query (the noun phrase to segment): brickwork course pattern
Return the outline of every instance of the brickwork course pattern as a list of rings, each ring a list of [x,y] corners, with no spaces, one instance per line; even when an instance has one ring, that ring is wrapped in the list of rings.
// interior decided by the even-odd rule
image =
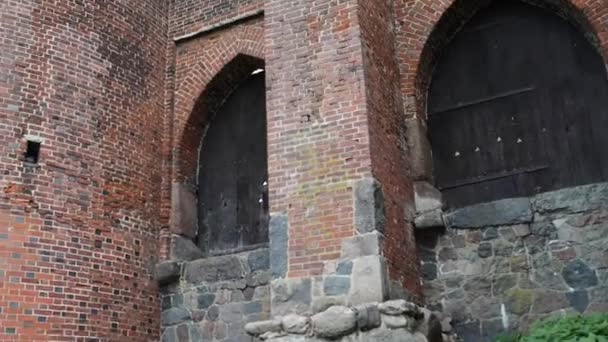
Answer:
[[[339,258],[343,240],[356,236],[353,190],[357,181],[372,177],[383,187],[385,221],[383,251],[391,281],[400,284],[413,299],[424,302],[413,225],[413,181],[432,176],[418,169],[405,119],[418,118],[424,130],[426,91],[435,58],[452,36],[485,0],[227,0],[55,1],[15,0],[0,3],[0,312],[0,341],[147,341],[161,339],[161,294],[152,272],[156,263],[169,258],[171,233],[180,234],[173,191],[175,184],[190,185],[196,171],[198,147],[208,112],[219,106],[245,73],[237,67],[230,67],[231,61],[241,61],[251,67],[263,60],[266,70],[270,205],[272,215],[287,215],[289,224],[286,278],[310,278],[324,274],[327,265]],[[608,53],[608,3],[601,0],[532,0],[571,20],[605,57]],[[39,163],[31,165],[23,159],[28,139],[42,142]]]

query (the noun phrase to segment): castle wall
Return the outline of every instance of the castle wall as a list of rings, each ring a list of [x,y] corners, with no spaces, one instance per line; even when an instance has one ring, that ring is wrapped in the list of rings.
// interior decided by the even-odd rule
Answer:
[[[549,315],[605,312],[608,308],[608,247],[608,230],[606,208],[608,197],[608,185],[600,183],[554,191],[527,198],[509,199],[466,207],[446,214],[447,230],[442,234],[432,231],[421,232],[419,239],[425,297],[431,309],[441,311],[452,316],[452,323],[459,335],[467,341],[490,341],[503,332],[529,328],[530,323]]]
[[[167,28],[165,1],[126,2],[38,1],[22,0],[2,3],[0,77],[0,264],[0,341],[86,340],[91,341],[146,341],[157,338],[160,315],[157,284],[151,275],[157,259],[160,197],[161,160],[157,150],[161,143],[164,115],[162,108],[165,33]],[[24,157],[28,140],[42,143],[38,164],[28,163]]]
[[[270,319],[270,291],[269,250],[264,248],[254,251],[215,257],[201,258],[186,262],[167,262],[158,266],[158,278],[161,282],[162,328],[162,342],[189,341],[244,341],[248,339],[244,327],[246,323]]]
[[[457,332],[476,338],[514,327],[551,312],[606,310],[605,206],[605,186],[595,186],[592,198],[572,190],[526,200],[509,200],[504,209],[484,214],[491,217],[520,208],[527,216],[523,222],[474,222],[481,212],[449,213],[450,225],[444,234],[424,232],[414,237],[414,180],[432,181],[431,151],[426,135],[426,92],[435,56],[481,2],[460,0],[368,1],[293,0],[43,1],[22,0],[0,4],[2,31],[8,33],[0,42],[0,322],[0,340],[184,341],[245,339],[244,324],[294,313],[306,317],[394,298],[407,298],[453,314]],[[200,143],[208,119],[242,80],[260,67],[266,70],[270,209],[269,246],[211,257],[197,248],[196,176]],[[599,0],[553,0],[544,2],[575,21],[604,55],[608,52],[608,6]],[[39,163],[26,163],[27,141],[42,142]],[[339,337],[352,334],[352,326]]]

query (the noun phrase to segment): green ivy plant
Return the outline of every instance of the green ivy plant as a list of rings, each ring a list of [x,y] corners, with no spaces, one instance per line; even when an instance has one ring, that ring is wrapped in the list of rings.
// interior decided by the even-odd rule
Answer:
[[[496,342],[574,342],[608,342],[608,313],[584,316],[582,315],[559,317],[554,317],[542,320],[534,324],[528,333],[520,335],[504,335],[499,337]]]

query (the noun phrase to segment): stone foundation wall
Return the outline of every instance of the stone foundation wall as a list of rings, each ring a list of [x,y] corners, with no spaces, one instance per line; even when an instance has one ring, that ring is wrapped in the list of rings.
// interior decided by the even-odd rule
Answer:
[[[162,322],[162,342],[187,341],[197,342],[204,341],[251,341],[251,337],[247,336],[244,329],[245,323],[268,319],[270,315],[270,289],[269,252],[266,248],[233,255],[213,257],[184,262],[170,261],[159,264],[156,270],[158,279],[161,284]]]
[[[467,207],[443,215],[447,228],[442,234],[427,229],[419,232],[418,241],[424,279],[425,296],[431,309],[441,311],[452,316],[455,329],[465,341],[492,341],[495,336],[506,330],[525,329],[535,320],[551,314],[602,312],[608,310],[608,184],[593,184],[541,194],[531,198],[509,199]]]
[[[284,316],[277,316],[271,320],[249,323],[245,326],[245,330],[258,341],[287,342],[355,341],[418,342],[433,342],[452,341],[451,335],[447,333],[451,328],[449,324],[443,324],[439,317],[427,309],[403,300],[394,300],[381,303],[369,303],[353,306],[335,305],[313,315],[303,315],[291,314]]]

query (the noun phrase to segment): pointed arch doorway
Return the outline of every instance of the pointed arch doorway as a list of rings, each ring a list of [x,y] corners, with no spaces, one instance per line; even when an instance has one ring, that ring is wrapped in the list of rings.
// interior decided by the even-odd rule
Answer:
[[[463,28],[441,54],[432,78],[428,94],[429,132],[433,153],[435,183],[442,191],[449,207],[457,207],[504,198],[525,196],[570,186],[605,181],[608,177],[608,134],[608,82],[602,57],[578,30],[564,19],[546,10],[517,1],[497,1],[479,11]]]
[[[258,72],[253,74],[236,88],[232,94],[228,97],[211,120],[201,142],[198,173],[199,195],[198,221],[199,229],[198,244],[201,249],[212,254],[224,254],[257,247],[268,242],[268,204],[267,183],[266,102],[264,72]]]

